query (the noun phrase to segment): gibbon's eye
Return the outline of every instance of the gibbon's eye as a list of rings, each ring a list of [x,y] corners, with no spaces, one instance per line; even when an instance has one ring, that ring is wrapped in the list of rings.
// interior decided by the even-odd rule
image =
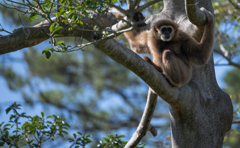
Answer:
[[[171,33],[172,31],[172,29],[171,28],[167,28],[168,32]]]
[[[161,30],[162,33],[166,32],[171,33],[172,31],[172,29],[170,28],[165,27],[161,29]]]
[[[164,33],[166,31],[166,27],[165,27],[161,29],[161,32]]]

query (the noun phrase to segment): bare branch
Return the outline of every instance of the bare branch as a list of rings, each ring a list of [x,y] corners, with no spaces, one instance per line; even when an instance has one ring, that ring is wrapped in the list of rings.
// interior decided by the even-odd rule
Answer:
[[[139,4],[141,0],[127,0],[126,3],[127,1],[128,10],[131,11],[138,7]]]
[[[228,57],[229,55],[229,53],[225,48],[221,42],[219,45],[220,49],[223,53],[224,57]]]
[[[1,30],[0,31],[3,31],[7,33],[12,34],[12,33],[4,29],[3,28],[1,24],[0,23]]]
[[[9,6],[3,5],[1,2],[0,5],[6,8],[10,9],[14,9],[20,12],[25,13],[25,12],[18,8],[14,6]]]
[[[125,15],[127,14],[127,11],[120,7],[108,2],[103,1],[101,2],[105,3],[111,7],[115,8]]]
[[[136,8],[138,8],[141,1],[142,0],[135,0],[133,4],[135,7]]]
[[[240,119],[236,119],[236,120],[231,123],[233,124],[239,124],[240,123]]]
[[[126,0],[127,6],[128,6],[128,10],[131,10],[132,9],[131,4],[132,6],[131,0]]]
[[[137,129],[130,140],[128,142],[125,147],[126,148],[135,148],[140,141],[145,135],[148,130],[150,130],[153,135],[155,136],[157,135],[156,130],[156,129],[151,126],[150,123],[151,120],[156,106],[157,100],[157,94],[150,88],[149,88],[147,101],[145,109],[141,120],[139,124]]]
[[[223,56],[229,63],[227,64],[229,65],[236,66],[234,67],[240,68],[240,64],[234,63],[231,58],[227,57],[226,57],[224,53],[218,50],[214,49],[214,52],[219,54]],[[219,64],[215,65],[218,66],[219,66]],[[221,65],[222,65],[222,64],[221,63]]]
[[[149,123],[148,132],[149,130],[154,137],[157,136],[157,131],[155,127],[150,124]]]
[[[155,4],[156,3],[160,2],[161,1],[163,0],[153,0],[155,1],[151,1],[143,5],[136,9],[136,11],[140,11],[140,12],[150,6]]]

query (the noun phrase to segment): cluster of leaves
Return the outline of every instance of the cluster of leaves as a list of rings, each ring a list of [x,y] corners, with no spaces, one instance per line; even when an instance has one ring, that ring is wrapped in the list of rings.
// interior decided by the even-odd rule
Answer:
[[[13,110],[13,114],[10,117],[10,122],[6,124],[5,125],[3,121],[0,125],[1,129],[0,130],[0,146],[3,146],[5,144],[9,145],[11,147],[22,147],[27,145],[29,147],[41,147],[42,143],[50,139],[54,141],[54,136],[58,135],[59,136],[64,137],[64,134],[67,134],[67,131],[70,126],[66,123],[64,121],[65,119],[55,115],[51,116],[49,116],[45,118],[43,112],[41,112],[41,117],[37,116],[38,115],[31,117],[32,116],[27,116],[24,112],[20,114],[17,110],[20,109],[20,105],[15,102],[15,103],[6,109],[6,114]],[[20,118],[22,120],[27,120],[26,122],[22,124],[23,123],[19,122]],[[12,134],[10,134],[10,131],[12,131]]]
[[[214,9],[215,19],[215,25],[218,26],[220,25],[220,23],[227,21],[229,22],[234,21],[239,23],[240,22],[239,11],[240,13],[239,9],[232,4],[228,1],[226,1],[218,0],[217,2],[213,2],[212,4]]]
[[[73,133],[75,134],[73,134],[74,138],[70,138],[67,140],[71,143],[72,143],[70,147],[71,148],[74,146],[76,147],[74,148],[79,148],[80,146],[84,148],[85,148],[86,145],[92,142],[89,138],[90,137],[92,137],[92,135],[90,135],[82,134],[81,132],[77,132],[77,134]],[[78,133],[80,137],[77,137],[77,135]]]
[[[47,20],[52,24],[49,29],[50,33],[49,35],[51,39],[49,43],[53,45],[53,46],[54,47],[45,49],[42,53],[45,54],[48,59],[50,58],[51,54],[52,51],[64,52],[70,50],[70,46],[66,46],[64,42],[65,41],[61,41],[57,42],[56,37],[61,36],[63,35],[59,34],[55,33],[62,28],[59,24],[63,25],[63,24],[67,26],[69,31],[70,31],[74,28],[80,26],[78,25],[83,25],[83,23],[80,19],[83,17],[86,17],[90,19],[93,17],[92,14],[87,12],[87,10],[90,10],[97,11],[99,15],[105,14],[107,11],[108,13],[109,5],[106,4],[111,4],[117,2],[117,0],[97,0],[93,2],[92,0],[83,0],[79,1],[75,0],[61,0],[56,2],[51,0],[46,0],[41,2],[39,1],[34,2],[37,4],[26,2],[23,0],[23,3],[28,3],[30,6],[28,10],[26,12],[31,14],[30,16],[30,20],[31,22],[35,20],[38,16],[40,16]],[[54,15],[57,19],[53,22],[51,18]],[[101,26],[91,26],[94,28],[98,28]]]
[[[15,102],[11,106],[6,109],[6,114],[13,110],[13,114],[10,117],[10,121],[5,125],[3,121],[0,125],[0,146],[4,146],[6,143],[10,147],[15,147],[17,148],[27,146],[30,148],[40,148],[45,141],[50,140],[54,141],[55,138],[59,137],[63,137],[69,133],[67,131],[70,126],[64,121],[65,119],[55,115],[44,117],[44,113],[41,111],[41,117],[37,116],[37,115],[32,117],[25,114],[27,113],[19,113],[18,111],[21,105]],[[121,148],[128,143],[120,139],[125,136],[122,135],[118,136],[117,134],[110,134],[106,137],[103,137],[98,146],[100,148]],[[82,134],[81,132],[73,133],[73,138],[69,138],[68,141],[71,143],[70,148],[74,147],[78,148],[82,147],[83,148],[88,144],[93,142],[89,139],[93,135]],[[21,119],[26,119],[27,121],[22,124],[18,121]],[[144,148],[145,144],[139,144],[137,148]]]
[[[107,137],[102,138],[102,139],[98,145],[97,144],[98,148],[122,148],[128,143],[126,142],[121,140],[121,138],[125,137],[123,135],[111,134],[113,135],[109,134],[108,133]],[[139,143],[137,147],[135,148],[144,148],[145,146],[145,144]]]

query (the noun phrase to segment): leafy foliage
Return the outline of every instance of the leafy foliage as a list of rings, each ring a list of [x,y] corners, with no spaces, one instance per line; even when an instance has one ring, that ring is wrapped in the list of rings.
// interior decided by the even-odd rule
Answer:
[[[55,115],[45,117],[44,112],[41,112],[41,117],[36,115],[32,117],[27,115],[23,112],[24,113],[19,113],[18,111],[21,105],[14,102],[11,106],[6,109],[6,114],[13,110],[13,114],[10,117],[10,122],[5,125],[3,121],[0,125],[0,146],[4,146],[6,143],[10,147],[15,147],[17,148],[26,146],[30,148],[41,148],[42,144],[47,141],[50,140],[54,141],[57,135],[63,137],[68,134],[68,128],[70,128],[69,124],[65,122],[65,119]],[[106,137],[103,137],[102,141],[98,145],[99,148],[105,148],[103,147],[111,148],[109,147],[116,148],[122,148],[127,142],[121,140],[121,138],[125,136],[121,135],[119,136],[115,134],[111,135],[110,134]],[[79,147],[85,148],[86,144],[92,143],[92,139],[88,139],[93,135],[82,134],[81,132],[73,133],[73,138],[69,138],[68,141],[71,143],[70,148],[74,147],[77,148],[81,148]],[[145,145],[139,144],[138,148],[144,148]],[[18,122],[22,119],[26,119],[25,123]]]
[[[24,113],[19,113],[18,110],[19,110],[21,105],[19,105],[16,102],[6,109],[6,114],[13,110],[13,114],[10,117],[10,122],[6,124],[5,125],[3,121],[0,125],[2,127],[0,131],[1,135],[0,138],[1,142],[0,145],[2,146],[5,144],[9,145],[9,147],[22,147],[27,146],[31,148],[36,148],[41,147],[42,143],[48,140],[50,140],[54,141],[54,136],[59,136],[64,137],[64,134],[67,134],[67,131],[70,126],[64,121],[65,119],[55,115],[44,117],[44,113],[42,111],[41,113],[41,117],[37,116],[37,115],[32,117],[27,115],[23,112]],[[19,119],[23,119],[28,120],[22,124]]]
[[[99,148],[122,148],[128,143],[126,142],[121,140],[121,138],[125,137],[123,135],[111,134],[113,135],[108,134],[107,137],[102,138],[102,139],[98,145],[96,146]],[[141,144],[141,143],[135,148],[144,148],[145,146],[145,144]]]

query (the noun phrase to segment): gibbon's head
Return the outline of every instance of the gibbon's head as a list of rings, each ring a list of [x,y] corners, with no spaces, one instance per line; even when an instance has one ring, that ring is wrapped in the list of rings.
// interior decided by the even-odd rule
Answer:
[[[180,26],[174,22],[170,20],[166,19],[163,19],[155,21],[152,25],[152,32],[155,37],[160,40],[165,41],[170,41],[175,38],[178,32],[178,27]]]

